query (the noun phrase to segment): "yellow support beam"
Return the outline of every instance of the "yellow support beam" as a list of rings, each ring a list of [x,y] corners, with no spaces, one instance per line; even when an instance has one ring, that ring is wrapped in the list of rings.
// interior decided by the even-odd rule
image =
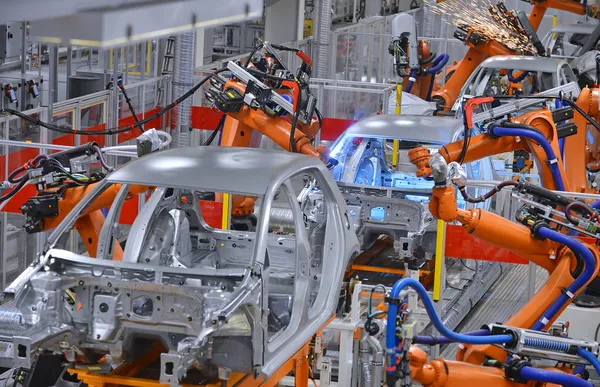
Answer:
[[[230,194],[228,193],[223,193],[222,210],[222,229],[225,230],[229,230],[230,216]]]
[[[441,297],[442,289],[442,271],[444,267],[444,261],[445,235],[446,225],[442,220],[438,220],[437,223],[436,248],[435,257],[434,280],[433,293],[433,301],[439,301]]]
[[[402,89],[403,87],[402,82],[401,80],[397,83],[396,88],[396,103],[395,114],[399,115],[401,112]],[[392,166],[396,166],[398,162],[399,142],[398,140],[394,140],[393,143]]]

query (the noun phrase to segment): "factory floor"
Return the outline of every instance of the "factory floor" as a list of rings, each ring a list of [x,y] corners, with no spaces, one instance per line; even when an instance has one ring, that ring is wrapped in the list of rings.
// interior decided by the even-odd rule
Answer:
[[[524,306],[528,299],[528,265],[504,264],[501,276],[461,323],[456,330],[458,332],[466,332],[480,329],[484,325],[490,323],[502,323]],[[455,355],[458,348],[458,344],[450,344],[440,349],[441,357],[447,359],[455,359]],[[545,283],[548,277],[548,273],[540,267],[536,267],[536,274],[535,279],[536,287],[536,291]]]

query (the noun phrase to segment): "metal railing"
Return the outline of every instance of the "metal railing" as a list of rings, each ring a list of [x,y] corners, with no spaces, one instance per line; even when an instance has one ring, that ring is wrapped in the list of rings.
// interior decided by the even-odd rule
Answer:
[[[77,145],[93,140],[97,141],[104,140],[104,145],[124,144],[127,137],[122,135],[100,136],[85,137],[56,132],[33,124],[14,116],[0,117],[0,181],[5,180],[12,171],[38,155],[66,149],[70,146]],[[114,125],[120,120],[132,116],[121,92],[115,101],[113,90],[106,90],[77,98],[56,103],[49,107],[40,107],[22,112],[26,115],[37,118],[44,122],[49,122],[75,130],[85,130],[90,128],[101,130]],[[14,211],[19,209],[11,208],[12,212],[0,212],[0,287],[3,288],[15,278],[34,258],[45,242],[45,233],[27,234],[24,229],[25,217]],[[170,97],[170,87],[169,76],[162,76],[131,84],[124,87],[140,120],[148,112],[160,106],[165,106]],[[117,166],[129,161],[129,156],[115,152],[108,157],[109,164]],[[78,234],[73,232],[70,239],[70,245],[73,250],[83,250]],[[157,129],[166,128],[164,118]]]

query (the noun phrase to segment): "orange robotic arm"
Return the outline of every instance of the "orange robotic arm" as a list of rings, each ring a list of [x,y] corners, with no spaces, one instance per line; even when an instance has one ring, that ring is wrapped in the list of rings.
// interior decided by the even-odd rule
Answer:
[[[434,100],[438,100],[445,110],[449,110],[457,99],[461,89],[471,74],[477,67],[482,62],[490,56],[499,55],[515,55],[517,53],[494,41],[488,42],[476,45],[471,43],[465,43],[471,47],[465,56],[459,63],[451,78],[442,86],[440,90],[434,93]],[[532,0],[533,8],[529,16],[529,21],[536,32],[548,8],[557,9],[582,15],[587,13],[581,2],[570,0]],[[588,10],[588,14],[593,13]]]
[[[107,188],[103,193],[84,210],[78,220],[75,222],[74,227],[78,232],[87,250],[90,257],[95,257],[101,229],[105,219],[101,209],[110,207],[120,189],[120,185],[114,184]],[[51,229],[56,227],[63,221],[66,216],[98,183],[94,183],[86,186],[75,187],[66,189],[59,198],[58,203],[58,215],[41,219],[40,224],[41,231]],[[147,190],[149,187],[141,186],[134,186],[130,189],[128,197],[132,197]],[[115,242],[113,260],[122,260],[123,251],[118,243]]]
[[[520,150],[526,150],[532,153],[537,164],[542,185],[549,189],[556,189],[550,168],[546,161],[546,155],[543,149],[533,140],[516,137],[497,137],[487,134],[482,134],[470,138],[467,144],[467,148],[461,162],[467,163],[498,154]],[[568,192],[570,184],[575,184],[581,173],[585,174],[585,168],[579,165],[584,161],[582,151],[570,153],[571,160],[580,159],[579,163],[574,162],[569,165],[569,170],[573,175],[565,173],[559,150],[557,132],[550,112],[544,109],[526,113],[516,118],[514,122],[532,126],[544,135],[549,142],[556,156],[565,188]],[[417,166],[417,176],[429,176],[431,172],[429,161],[431,156],[426,148],[418,147],[409,152],[410,161]],[[464,141],[460,140],[441,147],[439,153],[448,163],[459,160],[462,153]],[[577,144],[580,138],[572,139],[573,144]],[[576,174],[578,165],[581,169],[580,174]],[[568,140],[580,135],[579,133],[574,136],[570,136]]]
[[[282,148],[291,151],[290,139],[292,124],[281,116],[271,117],[261,110],[252,108],[244,104],[239,111],[227,112],[221,136],[220,146],[255,147],[260,145],[261,134],[269,138]],[[309,125],[299,122],[294,134],[294,140],[296,151],[313,157],[319,157],[322,161],[327,162],[329,158],[328,150],[325,146],[313,147],[311,141],[316,135],[320,129],[320,125],[316,120],[312,120]],[[254,208],[254,198],[241,195],[232,195],[232,216],[243,216],[251,214]],[[236,89],[242,96],[245,91],[244,85],[234,80],[226,82],[223,90]],[[221,195],[217,195],[217,200],[222,200]]]
[[[588,13],[589,5],[588,9],[584,8],[583,4],[578,1],[568,0],[534,0],[530,2],[534,5],[533,6],[529,19],[529,20],[533,28],[537,31],[548,8],[561,10],[581,15]]]
[[[574,279],[571,272],[576,266],[577,259],[571,251],[554,242],[536,239],[529,228],[484,210],[478,209],[460,210],[456,204],[456,195],[454,187],[446,184],[438,184],[433,189],[433,195],[429,205],[431,214],[436,218],[449,222],[458,221],[471,234],[494,245],[510,250],[547,270],[550,274],[550,278],[539,292],[517,313],[508,320],[505,324],[516,327],[530,328],[562,293],[562,289],[566,288]],[[481,364],[488,356],[500,361],[506,360],[506,353],[502,349],[490,346],[468,346],[459,355],[458,360],[463,360],[473,364]],[[589,246],[596,259],[596,267],[598,267],[598,255],[596,250],[593,246]],[[554,318],[545,325],[552,325]],[[566,305],[554,317],[558,317]],[[588,282],[592,282],[593,276]],[[502,233],[497,232],[502,229]]]
[[[503,45],[495,41],[488,41],[476,45],[468,43],[470,47],[465,56],[458,64],[450,79],[437,91],[433,93],[432,99],[442,106],[446,112],[450,110],[458,97],[463,86],[474,70],[486,59],[491,56],[498,55],[513,55],[516,53]]]

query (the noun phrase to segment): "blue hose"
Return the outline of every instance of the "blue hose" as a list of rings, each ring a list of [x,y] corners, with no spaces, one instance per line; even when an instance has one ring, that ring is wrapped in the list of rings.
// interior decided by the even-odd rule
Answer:
[[[442,69],[447,63],[449,59],[449,55],[447,54],[441,54],[440,56],[436,57],[432,63],[432,67],[428,68],[425,69],[427,74],[434,74],[434,75]]]
[[[560,191],[564,191],[565,190],[562,178],[555,154],[548,140],[541,134],[531,130],[519,128],[493,127],[493,134],[499,136],[518,136],[531,139],[539,143],[543,148],[546,155],[556,188]]]
[[[405,90],[407,93],[411,93],[410,92],[414,83],[414,81],[413,80],[409,80],[408,84]],[[411,70],[410,74],[410,78],[415,79],[417,72],[416,70]]]
[[[600,208],[600,200],[597,200],[590,204],[591,207],[596,209]]]
[[[397,300],[401,291],[408,287],[413,288],[418,294],[422,301],[434,327],[444,336],[453,341],[469,344],[501,344],[510,342],[513,340],[512,336],[507,334],[503,335],[475,336],[471,336],[454,332],[444,326],[436,312],[433,303],[429,297],[425,288],[420,284],[418,280],[411,278],[403,278],[396,282],[391,291],[390,297]],[[386,354],[388,357],[388,363],[387,374],[395,374],[396,356],[396,321],[398,313],[398,304],[394,303],[390,303],[388,307],[388,317],[386,331]]]
[[[585,263],[584,271],[565,289],[569,292],[574,295],[593,277],[596,271],[595,259],[593,255],[587,247],[575,239],[546,227],[540,227],[537,232],[539,236],[546,238],[566,246],[576,254],[582,257]],[[561,292],[560,296],[551,304],[541,317],[531,328],[534,330],[542,330],[548,323],[571,298],[565,292]]]
[[[509,81],[515,83],[519,83],[525,79],[529,73],[529,71],[524,71],[517,77],[513,77],[512,75],[512,71],[514,70],[508,70],[507,76],[508,76]]]
[[[431,75],[430,86],[429,84],[428,92],[426,97],[426,101],[431,101],[431,99],[433,88],[435,81],[435,73]]]
[[[526,366],[520,369],[520,376],[527,381],[536,381],[561,385],[567,387],[589,387],[592,385],[584,380],[574,375],[557,372],[538,369]]]
[[[587,350],[581,347],[579,347],[577,351],[578,356],[579,356],[591,363],[591,364],[599,375],[600,375],[600,361],[591,353]]]
[[[412,341],[417,344],[432,345],[440,345],[447,344],[453,342],[453,341],[445,337],[421,336],[416,336]],[[479,330],[463,333],[464,335],[473,336],[485,336],[489,334],[489,331],[486,329],[481,329]]]

